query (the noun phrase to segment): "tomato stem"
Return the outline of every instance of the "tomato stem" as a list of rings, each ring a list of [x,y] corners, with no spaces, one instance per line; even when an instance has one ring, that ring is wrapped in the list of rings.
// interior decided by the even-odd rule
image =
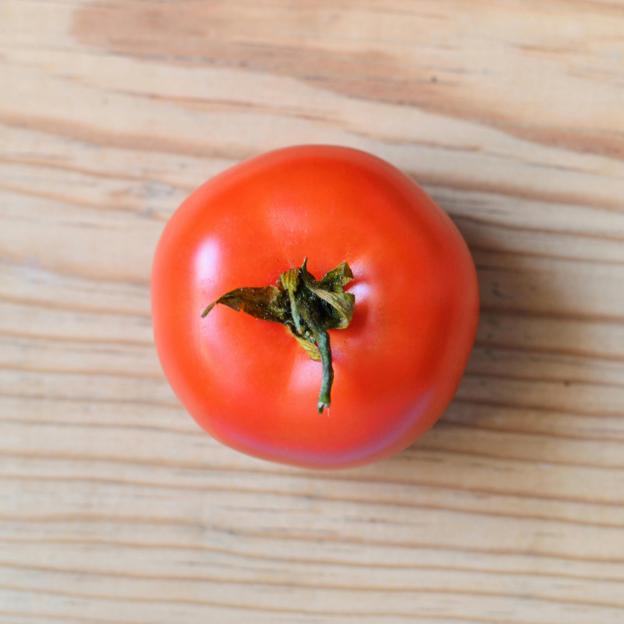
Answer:
[[[322,382],[317,407],[319,413],[322,413],[324,409],[329,407],[331,403],[331,390],[333,383],[334,374],[332,360],[330,341],[328,332],[322,331],[316,337],[316,343],[321,355],[322,367]]]
[[[264,287],[243,287],[228,292],[206,307],[200,316],[205,317],[218,304],[222,304],[260,319],[279,323],[285,326],[310,357],[322,363],[322,379],[317,408],[319,413],[331,405],[331,393],[334,377],[330,340],[328,329],[345,329],[351,322],[355,301],[354,295],[344,291],[344,286],[354,277],[348,264],[344,261],[318,281],[307,271],[307,257],[300,267],[292,268],[282,273],[276,284]]]

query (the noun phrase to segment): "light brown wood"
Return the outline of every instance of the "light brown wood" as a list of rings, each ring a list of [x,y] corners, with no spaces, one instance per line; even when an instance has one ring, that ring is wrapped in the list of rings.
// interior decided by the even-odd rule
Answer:
[[[4,624],[376,623],[618,624],[624,621],[624,4],[619,0],[485,1],[336,0],[312,1],[3,0],[0,11],[0,621]],[[189,190],[237,160],[274,147],[307,142],[344,144],[370,150],[412,174],[453,217],[471,246],[480,274],[483,310],[477,345],[456,400],[436,427],[403,455],[363,469],[318,474],[256,461],[222,447],[201,432],[179,406],[160,371],[150,337],[149,274],[152,251],[165,221]]]

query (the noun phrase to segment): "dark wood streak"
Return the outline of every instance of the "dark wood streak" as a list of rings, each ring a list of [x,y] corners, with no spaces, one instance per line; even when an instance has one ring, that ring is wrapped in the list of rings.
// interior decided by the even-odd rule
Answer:
[[[163,136],[140,134],[132,134],[103,130],[94,125],[90,125],[58,118],[40,116],[35,118],[16,114],[1,114],[0,122],[10,127],[15,127],[83,142],[87,144],[102,145],[139,152],[158,152],[163,154],[192,156],[199,158],[216,158],[236,162],[251,156],[251,152],[229,151],[218,148],[208,142],[181,140]]]
[[[79,395],[79,394],[68,396],[66,394],[56,395],[51,392],[42,393],[38,392],[33,392],[29,394],[12,393],[2,391],[0,395],[8,398],[19,399],[25,398],[30,399],[35,399],[43,401],[52,401],[65,402],[77,404],[98,404],[114,406],[132,406],[150,408],[166,408],[178,411],[182,409],[177,401],[166,402],[161,400],[153,400],[130,398],[105,398],[89,395]]]
[[[237,611],[257,613],[266,612],[278,615],[288,615],[297,616],[301,615],[300,610],[294,607],[278,607],[255,604],[248,605],[235,602],[179,598],[163,598],[151,596],[124,596],[100,594],[89,592],[72,592],[56,589],[52,592],[36,588],[38,594],[46,594],[71,598],[86,598],[92,601],[97,600],[107,602],[124,602],[144,604],[167,604],[204,607],[215,607]],[[380,611],[374,610],[349,612],[321,609],[307,609],[306,614],[322,616],[356,618],[365,619],[387,617],[397,617],[412,622],[415,616],[425,616],[430,619],[441,620],[447,620],[452,616],[434,614],[416,611],[404,612],[388,610]],[[500,620],[488,618],[476,618],[452,615],[454,621],[498,624]],[[36,589],[10,584],[0,584],[0,589],[7,589],[18,592],[30,592]],[[514,619],[508,624],[548,624],[545,622],[532,620],[531,622]]]
[[[509,548],[486,548],[474,546],[460,547],[439,541],[434,542],[424,542],[416,540],[406,540],[390,537],[384,541],[371,536],[364,539],[342,534],[338,536],[329,535],[321,531],[317,532],[313,530],[306,532],[279,529],[251,530],[241,531],[230,526],[226,527],[213,524],[200,523],[179,519],[138,516],[130,516],[119,514],[115,516],[94,513],[76,512],[70,514],[37,516],[28,516],[24,514],[0,514],[0,519],[4,521],[41,525],[48,523],[62,524],[66,522],[77,522],[93,525],[138,525],[146,527],[153,525],[160,527],[187,528],[191,530],[202,531],[207,528],[215,532],[221,532],[230,537],[266,539],[288,542],[300,542],[304,544],[315,544],[320,540],[331,542],[336,541],[343,545],[352,545],[362,548],[376,548],[382,550],[390,546],[400,548],[438,552],[459,553],[475,556],[480,554],[490,556],[517,556],[540,560],[549,560],[565,562],[591,563],[616,566],[619,573],[624,558],[612,557],[590,557],[530,549],[516,550]]]
[[[561,524],[573,526],[591,527],[599,529],[620,529],[624,526],[623,522],[595,522],[573,519],[559,515],[545,515],[525,513],[507,513],[459,506],[418,503],[410,503],[403,501],[340,495],[340,497],[316,496],[305,494],[305,499],[329,503],[349,503],[368,507],[373,506],[385,508],[402,508],[450,513],[490,518],[503,518]],[[244,495],[254,495],[258,490],[234,487],[227,485],[220,487],[213,485],[207,486],[167,484],[144,481],[130,481],[119,479],[92,477],[87,478],[67,476],[60,477],[43,475],[12,475],[7,479],[0,477],[0,481],[12,481],[50,483],[77,483],[139,487],[148,490],[160,490],[187,491],[207,493],[234,493]],[[297,497],[291,493],[278,490],[270,490],[262,488],[261,492],[268,495],[285,498]]]
[[[225,585],[280,587],[294,589],[309,589],[336,592],[349,591],[356,592],[385,592],[397,594],[403,593],[452,594],[461,596],[506,597],[519,597],[521,593],[510,593],[472,588],[468,591],[463,591],[452,588],[417,586],[377,585],[373,584],[349,585],[336,583],[332,584],[309,581],[274,581],[270,579],[257,580],[229,577],[222,575],[209,575],[200,572],[196,575],[166,575],[150,573],[133,573],[117,569],[111,570],[78,569],[65,567],[28,564],[17,564],[13,562],[0,560],[0,566],[5,568],[56,574],[90,576],[98,578],[114,577],[129,580],[183,581],[189,583],[221,583]],[[622,604],[615,602],[593,601],[584,599],[560,598],[538,595],[530,599],[540,602],[559,604],[570,604],[582,606],[595,606],[607,608],[620,608]]]
[[[100,316],[105,316],[114,317],[125,316],[143,320],[151,320],[151,314],[142,313],[136,309],[110,308],[95,307],[89,304],[88,299],[76,301],[69,303],[63,301],[53,300],[46,298],[45,300],[37,299],[31,296],[29,298],[12,295],[0,294],[0,302],[17,306],[23,306],[34,307],[49,310],[57,310],[63,312],[77,312]],[[41,339],[54,339],[54,337],[45,336],[41,336]],[[97,342],[97,336],[92,339]]]
[[[379,477],[370,472],[360,476],[345,476],[338,473],[331,474],[323,473],[315,475],[316,479],[330,482],[337,481],[359,484],[371,483],[384,485],[432,487],[452,493],[460,492],[477,495],[502,496],[527,500],[552,501],[619,510],[623,507],[621,501],[558,495],[536,492],[529,493],[518,488],[498,489],[494,487],[463,485],[441,481],[434,482],[416,479],[399,479],[395,477]],[[34,451],[23,451],[19,452],[3,451],[8,456],[27,459],[41,459],[57,461],[87,461],[107,462],[119,466],[164,467],[179,469],[200,470],[204,469],[215,470],[215,465],[208,462],[174,461],[165,458],[151,459],[135,457],[122,457],[100,453],[85,454],[64,452],[59,454],[47,454]],[[219,470],[249,474],[256,474],[260,471],[263,475],[284,476],[284,472],[265,467],[257,468],[232,467],[226,464],[219,464]],[[308,478],[306,473],[288,472],[289,478],[300,478],[304,480]],[[534,519],[558,521],[559,518],[540,517]],[[279,495],[278,491],[270,492],[263,488],[264,493]],[[442,452],[434,451],[434,455],[444,456]],[[461,451],[453,454],[461,458]],[[470,458],[470,453],[465,456]],[[622,526],[618,524],[615,528]]]
[[[141,218],[152,220],[164,221],[165,219],[158,219],[140,210],[130,210],[129,205],[121,206],[117,206],[112,203],[99,203],[91,202],[83,198],[78,199],[65,194],[53,193],[46,191],[41,191],[30,188],[4,182],[0,183],[0,189],[10,194],[12,193],[45,200],[63,205],[69,205],[80,208],[86,208],[97,211],[115,212],[124,216],[127,216],[132,213]],[[111,226],[104,223],[85,223],[74,219],[66,223],[73,228],[82,225],[88,225],[92,227],[104,229]]]
[[[431,68],[418,62],[418,57],[404,55],[400,58],[387,51],[363,47],[346,50],[340,56],[322,47],[323,41],[295,43],[296,37],[289,36],[289,27],[297,31],[297,14],[281,6],[269,6],[262,19],[281,22],[280,36],[266,38],[260,20],[260,32],[255,35],[252,16],[213,3],[197,4],[190,11],[191,2],[186,0],[175,5],[129,1],[119,5],[96,1],[76,12],[73,27],[74,36],[83,44],[113,53],[174,64],[228,67],[287,76],[354,98],[392,103],[397,106],[414,106],[442,114],[491,125],[513,136],[582,153],[596,153],[618,158],[624,154],[624,140],[612,132],[565,125],[563,119],[555,128],[528,116],[521,121],[508,112],[501,101],[489,105],[469,96],[468,89],[481,81],[469,66],[462,67],[459,74],[451,75],[452,67],[441,60],[438,74],[449,74],[446,81],[439,76],[433,81]],[[395,19],[411,19],[421,45],[436,46],[440,27],[449,32],[460,29],[467,7],[460,6],[445,13],[447,18],[443,27],[415,8],[408,14]],[[557,33],[556,20],[563,13],[573,14],[562,4],[555,13],[540,11],[540,5],[534,4],[529,14],[546,22],[554,21],[551,33]],[[485,23],[490,21],[485,8],[482,13]],[[622,17],[616,13],[611,19]],[[610,107],[615,108],[615,97]]]
[[[24,624],[26,618],[29,621],[35,618],[38,624],[41,622],[41,618],[45,618],[46,623],[55,621],[64,624],[71,622],[76,622],[80,624],[137,624],[136,620],[122,620],[117,617],[113,620],[89,616],[84,617],[72,616],[64,614],[53,614],[47,611],[41,611],[39,608],[36,615],[27,614],[23,611],[9,610],[0,607],[0,616],[16,616],[20,619],[16,620],[16,624]]]
[[[255,562],[294,563],[305,565],[319,565],[341,568],[370,569],[370,563],[323,557],[303,557],[297,553],[296,559],[289,556],[281,557],[267,553],[257,554],[244,549],[236,550],[229,548],[216,546],[204,543],[192,544],[156,541],[132,542],[124,540],[48,537],[39,539],[30,537],[12,537],[1,539],[0,543],[27,545],[90,546],[102,546],[117,549],[150,550],[154,549],[197,552],[198,551],[224,555],[243,561],[250,560]],[[624,574],[620,577],[587,576],[574,573],[565,568],[552,573],[532,570],[523,571],[505,567],[472,567],[456,564],[452,566],[433,564],[421,564],[416,560],[405,563],[396,560],[391,563],[375,560],[374,564],[375,568],[391,571],[416,569],[425,571],[429,570],[445,572],[463,572],[471,574],[488,576],[502,574],[520,577],[538,577],[589,581],[619,585],[624,583]]]

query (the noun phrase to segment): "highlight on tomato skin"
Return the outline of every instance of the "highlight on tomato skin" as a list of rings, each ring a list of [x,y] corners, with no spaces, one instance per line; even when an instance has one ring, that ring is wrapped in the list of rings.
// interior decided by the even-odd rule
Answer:
[[[263,459],[306,467],[335,468],[361,465],[387,457],[409,446],[441,416],[456,391],[474,342],[479,312],[477,275],[468,248],[452,221],[415,182],[386,162],[367,153],[346,147],[311,145],[276,150],[242,162],[203,184],[184,201],[167,223],[155,252],[152,273],[152,315],[155,341],[162,368],[179,400],[202,428],[230,447]]]

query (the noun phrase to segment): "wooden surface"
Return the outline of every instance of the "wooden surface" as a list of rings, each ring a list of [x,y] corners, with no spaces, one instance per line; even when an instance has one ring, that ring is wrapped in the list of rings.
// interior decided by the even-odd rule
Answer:
[[[390,623],[618,624],[624,621],[624,4],[619,0],[485,1],[345,0],[160,1],[156,0],[1,0],[0,22],[0,620],[3,624]],[[154,244],[168,216],[196,185],[231,164],[272,147],[305,142],[341,143],[370,150],[412,174],[453,217],[469,242],[479,270],[484,308],[476,348],[456,400],[436,428],[403,455],[354,471],[316,474],[248,459],[209,440],[180,408],[161,373],[150,336],[149,271]]]

